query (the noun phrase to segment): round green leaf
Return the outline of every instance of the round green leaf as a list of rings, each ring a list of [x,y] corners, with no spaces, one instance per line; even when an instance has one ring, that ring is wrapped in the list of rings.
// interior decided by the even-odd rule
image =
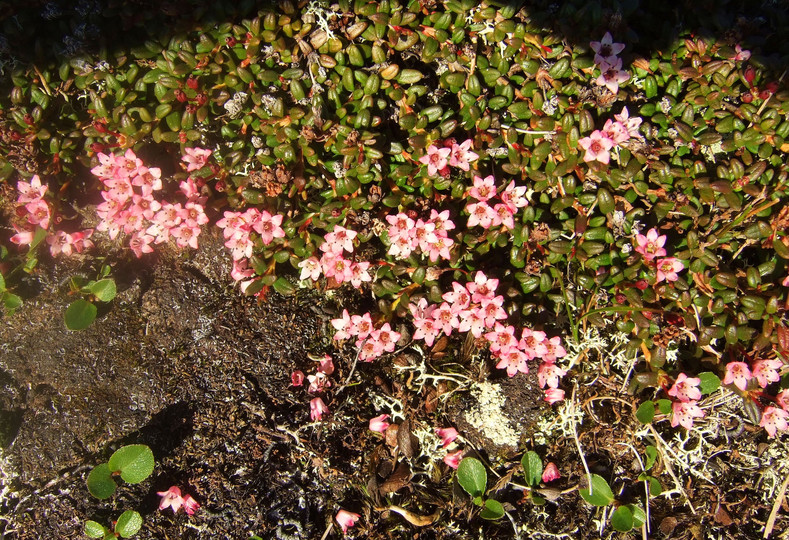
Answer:
[[[614,529],[621,532],[625,532],[630,531],[633,527],[633,515],[630,509],[626,506],[621,506],[611,515],[611,523]]]
[[[663,414],[669,414],[672,410],[672,402],[667,399],[659,399],[656,403],[659,411]]]
[[[613,502],[614,498],[611,488],[605,479],[596,474],[590,474],[590,488],[579,490],[583,499],[595,506],[606,506]]]
[[[103,538],[108,531],[106,527],[92,520],[88,520],[85,524],[84,529],[85,534],[92,538]]]
[[[532,451],[528,451],[522,458],[521,463],[524,470],[524,476],[528,485],[533,486],[538,485],[542,478],[543,469],[543,465],[539,455]]]
[[[275,291],[285,296],[291,295],[295,292],[295,288],[288,280],[283,277],[280,277],[274,282],[273,287]]]
[[[699,388],[702,394],[709,394],[715,391],[720,387],[721,383],[720,379],[712,372],[703,372],[698,375],[700,381]]]
[[[658,451],[656,447],[652,445],[648,445],[645,449],[646,461],[645,466],[645,470],[649,470],[655,463],[657,459],[658,455]]]
[[[66,310],[65,315],[65,323],[67,328],[74,331],[86,328],[95,320],[97,313],[97,307],[83,299],[78,299],[71,303]]]
[[[114,531],[124,538],[129,538],[138,532],[142,524],[142,516],[136,511],[129,510],[122,513],[118,519]]]
[[[22,305],[22,299],[18,295],[5,291],[3,294],[3,302],[5,309],[10,312],[15,310]]]
[[[110,302],[116,296],[117,292],[116,285],[113,279],[102,279],[92,284],[89,288],[90,292],[96,296],[101,302]]]
[[[128,483],[135,484],[141,482],[153,472],[154,466],[154,457],[150,448],[145,445],[129,445],[121,448],[112,455],[108,463],[110,470],[114,472],[120,472],[121,478]]]
[[[457,477],[458,481],[465,491],[470,494],[472,498],[479,497],[483,495],[485,491],[487,478],[485,468],[481,462],[475,458],[468,457],[461,460],[457,470]]]
[[[636,412],[636,416],[639,421],[643,424],[647,424],[651,423],[654,417],[655,413],[655,406],[654,402],[650,401],[646,401],[640,405]]]
[[[481,511],[480,516],[484,519],[491,520],[495,520],[499,519],[504,516],[504,509],[502,505],[497,500],[492,499],[485,500],[483,509]]]
[[[111,476],[111,472],[109,467],[106,463],[102,463],[93,469],[89,474],[87,480],[87,486],[90,494],[99,499],[105,499],[111,497],[115,492],[117,485]]]
[[[646,521],[646,513],[639,505],[629,504],[628,507],[632,513],[633,517],[633,523],[634,527],[641,527]]]

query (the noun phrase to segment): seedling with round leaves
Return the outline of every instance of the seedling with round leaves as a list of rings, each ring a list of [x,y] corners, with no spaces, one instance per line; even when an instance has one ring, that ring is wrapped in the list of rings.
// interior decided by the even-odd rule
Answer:
[[[486,492],[487,482],[487,473],[485,467],[480,460],[472,457],[465,457],[459,464],[456,477],[460,485],[471,497],[474,504],[482,508],[480,515],[483,519],[494,520],[504,517],[505,511],[501,503],[493,499],[489,499],[483,498]]]
[[[84,530],[85,534],[91,538],[97,538],[105,540],[112,540],[118,538],[129,538],[135,535],[140,530],[143,521],[141,516],[137,511],[127,510],[121,514],[111,529],[93,520],[89,520],[85,523]]]
[[[117,486],[115,478],[119,477],[127,483],[136,484],[146,479],[153,471],[155,463],[153,453],[147,445],[127,445],[114,452],[107,463],[103,463],[95,467],[89,474],[87,480],[87,486],[90,493],[95,497],[101,499],[107,499],[115,493]]]
[[[110,303],[117,295],[117,288],[114,280],[109,277],[110,267],[105,265],[102,268],[97,280],[87,281],[79,276],[74,276],[70,281],[71,294],[79,294],[84,296],[70,303],[65,312],[64,317],[66,327],[73,331],[82,330],[93,324],[99,310],[94,302]]]
[[[616,501],[610,486],[604,478],[596,474],[592,473],[588,475],[589,488],[583,488],[579,490],[581,497],[588,503],[597,507],[605,507],[615,503]],[[614,529],[621,532],[627,532],[644,524],[646,520],[646,515],[644,511],[640,506],[633,504],[620,504],[611,515],[611,524]]]

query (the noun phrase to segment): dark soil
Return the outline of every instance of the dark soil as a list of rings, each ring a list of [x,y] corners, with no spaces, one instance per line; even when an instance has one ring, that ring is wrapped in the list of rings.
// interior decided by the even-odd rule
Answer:
[[[532,439],[535,423],[547,409],[533,374],[507,379],[468,343],[441,342],[424,356],[413,348],[356,368],[345,388],[353,361],[352,346],[339,350],[331,342],[328,321],[344,307],[361,301],[342,290],[326,295],[307,289],[287,297],[271,292],[262,300],[245,297],[230,287],[229,262],[218,238],[202,238],[202,248],[191,257],[172,255],[150,264],[116,265],[114,273],[121,290],[113,304],[87,331],[69,332],[61,317],[68,301],[66,281],[76,268],[51,265],[28,284],[38,293],[0,327],[0,442],[2,446],[0,537],[17,539],[84,538],[83,525],[88,518],[108,524],[125,510],[136,509],[145,517],[140,539],[239,538],[336,538],[342,535],[332,518],[341,507],[363,515],[349,534],[360,538],[514,538],[513,523],[482,521],[441,460],[442,450],[422,447],[414,440],[397,450],[366,428],[368,419],[384,412],[373,403],[374,395],[402,405],[401,428],[417,434],[454,424],[465,438],[464,447],[503,474],[498,496],[528,539],[551,532],[569,538],[598,538],[600,513],[585,504],[573,489],[585,475],[573,439],[560,436],[540,447]],[[718,458],[721,473],[712,486],[687,476],[684,487],[697,513],[692,513],[682,497],[651,499],[652,538],[759,537],[770,509],[761,499],[761,486],[741,472],[751,461],[730,451]],[[579,386],[579,401],[599,422],[577,427],[591,471],[616,480],[632,479],[618,498],[639,500],[638,463],[624,441],[643,453],[643,444],[633,439],[635,399],[600,381],[593,386]],[[122,485],[114,497],[102,502],[90,496],[84,482],[89,471],[123,444],[149,444],[158,463],[152,477],[138,485]],[[428,374],[492,381],[507,398],[505,421],[520,434],[516,445],[494,442],[466,419],[477,400],[467,389],[450,395],[455,383],[438,380],[420,384],[417,369],[423,363]],[[542,508],[536,507],[505,482],[523,483],[517,464],[523,448],[532,448],[558,465],[563,477],[545,494],[559,497]],[[332,354],[337,369],[324,399],[332,412],[319,423],[311,423],[307,390],[289,385],[292,370],[314,373],[315,363],[308,355]],[[157,510],[159,492],[173,484],[192,494],[203,506],[194,516]],[[394,504],[433,522],[419,528],[386,508]],[[746,452],[764,434],[745,432],[736,444]],[[774,531],[787,529],[787,519],[779,514]],[[600,392],[618,399],[594,400]],[[663,469],[663,486],[672,487]]]

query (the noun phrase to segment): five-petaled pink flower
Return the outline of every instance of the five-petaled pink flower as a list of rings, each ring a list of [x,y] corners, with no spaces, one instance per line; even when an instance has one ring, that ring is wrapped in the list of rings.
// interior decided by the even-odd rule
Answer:
[[[440,148],[435,145],[431,145],[427,150],[427,154],[418,159],[420,162],[427,165],[428,169],[428,176],[434,176],[438,172],[447,167],[448,159],[451,152],[451,148]]]
[[[451,148],[451,152],[449,160],[449,166],[458,167],[464,171],[468,172],[470,168],[470,162],[476,160],[479,156],[471,150],[472,139],[468,139],[460,144],[454,143]]]
[[[585,162],[598,161],[607,165],[610,160],[610,150],[614,147],[614,142],[603,132],[599,130],[595,130],[591,135],[578,140],[579,146],[586,151],[583,159]]]
[[[618,54],[624,50],[625,46],[623,43],[614,43],[610,32],[606,32],[601,41],[594,41],[590,42],[590,46],[595,53],[594,61],[596,64],[600,64],[615,59]]]
[[[683,263],[674,257],[666,257],[658,260],[656,265],[657,271],[656,278],[657,284],[664,280],[671,282],[675,281],[679,278],[677,272],[683,271],[684,267]]]
[[[343,533],[347,533],[348,529],[354,526],[361,515],[351,512],[342,509],[337,512],[335,519],[342,529]]]
[[[626,71],[622,70],[622,59],[617,59],[612,63],[604,61],[599,64],[601,72],[600,76],[595,81],[595,83],[601,86],[606,86],[612,93],[616,95],[619,89],[619,85],[629,80],[630,76]]]
[[[779,360],[775,359],[761,359],[763,360],[758,360],[753,364],[752,375],[757,381],[760,387],[765,388],[772,382],[776,382],[780,380],[780,376],[777,370],[782,367],[783,363]]]
[[[187,164],[187,172],[198,170],[205,166],[209,157],[212,155],[212,151],[208,149],[203,149],[197,147],[193,148],[184,148],[185,155],[182,157],[182,161]]]
[[[564,400],[565,396],[564,390],[555,388],[550,388],[545,391],[544,401],[550,404],[553,404]]]
[[[173,512],[177,513],[182,506],[188,515],[193,515],[200,506],[200,504],[188,494],[182,496],[181,490],[176,486],[172,486],[166,491],[157,493],[161,498],[159,509],[163,510],[169,507],[172,508]]]
[[[726,373],[722,384],[733,384],[742,391],[745,391],[752,376],[751,372],[746,362],[731,362],[726,365]]]
[[[668,395],[684,402],[693,401],[700,399],[702,395],[700,390],[698,387],[700,383],[700,378],[690,378],[684,373],[680,373],[672,386],[668,391]]]
[[[636,244],[635,251],[641,254],[648,262],[658,257],[662,257],[666,255],[666,251],[663,247],[666,241],[666,235],[658,235],[657,229],[653,228],[648,231],[646,236],[641,234],[636,234]]]
[[[693,425],[693,419],[696,418],[704,417],[705,414],[698,405],[696,401],[678,401],[672,403],[672,407],[671,426],[674,427],[681,425],[687,429],[691,429]]]
[[[761,420],[759,425],[765,429],[770,437],[773,439],[778,431],[786,431],[789,427],[787,423],[787,418],[789,418],[789,414],[787,411],[770,406],[768,406],[763,411]]]

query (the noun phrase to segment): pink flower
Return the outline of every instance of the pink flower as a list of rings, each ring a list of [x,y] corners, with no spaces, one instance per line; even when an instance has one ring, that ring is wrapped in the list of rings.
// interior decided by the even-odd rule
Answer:
[[[351,324],[348,331],[350,335],[357,337],[357,344],[358,344],[369,336],[373,332],[374,328],[370,313],[368,312],[362,315],[351,315]]]
[[[500,359],[495,368],[502,369],[506,369],[508,377],[513,377],[519,372],[524,373],[528,373],[529,371],[527,362],[529,358],[524,352],[514,347],[509,348],[492,354]]]
[[[658,257],[662,257],[666,255],[666,251],[663,247],[665,244],[667,236],[663,235],[658,235],[657,229],[653,228],[648,231],[646,236],[640,234],[636,234],[636,244],[635,251],[641,254],[648,262]]]
[[[354,287],[360,288],[363,282],[371,282],[372,278],[368,271],[370,263],[366,261],[351,264],[351,278],[349,280]]]
[[[484,178],[477,176],[473,177],[473,186],[469,191],[469,195],[481,202],[485,202],[496,195],[496,189],[494,175],[490,175]]]
[[[781,379],[777,370],[782,367],[783,363],[776,359],[765,359],[756,361],[753,365],[752,375],[756,378],[760,387],[765,388],[772,382],[776,382]]]
[[[300,279],[303,280],[309,278],[314,281],[318,280],[321,274],[321,265],[318,259],[313,256],[300,262],[298,266],[301,270]]]
[[[659,283],[664,280],[671,282],[675,281],[679,278],[677,272],[683,271],[684,267],[683,263],[677,259],[672,257],[658,259],[656,267],[657,267],[656,282]]]
[[[753,377],[748,366],[745,362],[731,362],[726,365],[726,373],[722,384],[733,384],[742,391],[746,390],[749,380]]]
[[[359,355],[360,360],[367,362],[371,362],[385,351],[380,341],[374,337],[373,335],[361,344]]]
[[[788,276],[784,278],[781,283],[783,287],[789,287],[789,276]]]
[[[484,299],[493,299],[495,295],[495,291],[499,283],[499,279],[489,278],[481,271],[477,271],[473,282],[466,283],[466,288],[472,295],[472,302],[481,304]]]
[[[447,165],[447,160],[451,152],[451,148],[439,148],[435,145],[431,145],[427,150],[427,154],[419,158],[419,162],[427,165],[428,169],[428,176],[434,176],[439,171],[443,170]]]
[[[508,206],[513,213],[517,213],[517,209],[528,206],[529,202],[525,195],[526,195],[527,188],[523,186],[516,187],[515,182],[511,181],[500,195],[502,202]]]
[[[554,362],[558,358],[566,356],[567,352],[561,344],[561,337],[555,336],[541,343],[546,347],[546,352],[542,355],[542,359],[549,362]]]
[[[335,517],[335,519],[342,529],[343,533],[347,533],[348,529],[354,526],[361,515],[341,509],[338,512]]]
[[[334,371],[334,365],[331,356],[327,355],[323,355],[325,356],[319,360],[319,364],[317,370],[325,375],[330,376]]]
[[[434,431],[438,437],[442,439],[442,448],[446,448],[450,445],[456,440],[459,435],[456,429],[451,427],[449,428],[438,428]]]
[[[325,235],[324,238],[325,242],[319,247],[323,251],[341,255],[344,250],[352,254],[354,248],[353,241],[358,234],[355,230],[350,230],[340,226],[335,226],[333,231]]]
[[[688,378],[685,373],[680,373],[672,386],[668,391],[668,395],[684,402],[695,401],[701,398],[702,394],[698,387],[700,383],[700,378]]]
[[[387,352],[393,352],[397,342],[401,336],[398,332],[391,330],[389,323],[384,323],[379,329],[372,332],[371,335],[373,339],[379,342],[383,350]]]
[[[187,172],[191,172],[200,169],[206,165],[208,158],[212,155],[212,150],[197,148],[184,148],[185,155],[182,157],[182,161],[187,164]]]
[[[137,258],[141,258],[143,254],[151,253],[155,250],[149,245],[154,241],[154,237],[139,230],[132,235],[129,241],[129,246]]]
[[[28,214],[28,222],[32,225],[37,225],[47,230],[49,227],[51,215],[48,204],[43,199],[38,199],[28,203],[24,207]]]
[[[377,432],[384,433],[391,424],[387,420],[391,417],[387,414],[383,414],[376,417],[370,419],[369,424],[369,430]]]
[[[43,197],[48,188],[46,185],[42,185],[38,175],[34,175],[29,183],[20,180],[17,184],[17,189],[19,193],[17,201],[19,204],[37,201]]]
[[[601,74],[594,82],[600,86],[605,86],[615,95],[618,93],[619,85],[629,80],[630,76],[627,72],[622,70],[622,59],[617,59],[611,63],[604,61],[599,64]]]
[[[351,323],[351,318],[346,308],[345,310],[344,308],[341,318],[330,320],[331,325],[335,328],[336,332],[333,339],[338,341],[346,339],[352,336],[348,333]]]
[[[746,61],[750,58],[751,54],[749,50],[743,50],[739,44],[735,44],[735,54],[732,58],[732,60],[737,61]]]
[[[264,210],[259,215],[257,220],[252,224],[252,228],[259,234],[261,239],[265,245],[270,244],[274,238],[281,238],[285,236],[285,232],[280,226],[283,219],[282,215],[272,215],[268,212]]]
[[[305,378],[305,376],[303,372],[299,370],[294,370],[291,375],[291,382],[292,386],[297,387],[302,386]]]
[[[466,211],[468,211],[470,215],[467,222],[467,227],[471,227],[478,225],[486,229],[488,229],[496,224],[495,222],[498,221],[498,217],[495,211],[486,202],[470,203],[466,207]]]
[[[10,238],[10,241],[18,245],[30,245],[33,241],[34,235],[34,231],[20,228],[15,223],[13,226],[17,233]]]
[[[789,389],[785,389],[778,393],[776,397],[776,401],[781,408],[789,413]]]
[[[430,261],[435,262],[439,257],[445,260],[451,260],[451,254],[450,249],[454,243],[454,240],[446,237],[438,237],[433,243],[429,245],[429,249],[428,253]]]
[[[166,491],[157,493],[161,498],[159,506],[159,510],[163,510],[169,507],[174,511],[172,512],[177,513],[183,503],[183,500],[180,489],[176,486],[172,486]]]
[[[545,467],[542,476],[542,481],[547,484],[561,477],[560,473],[557,466],[552,462],[548,462]]]
[[[443,325],[437,320],[433,319],[431,315],[428,315],[424,317],[415,317],[413,321],[415,329],[413,337],[415,339],[423,339],[428,346],[432,346],[436,338],[443,330]]]
[[[763,411],[761,420],[759,425],[765,428],[770,438],[774,438],[778,430],[779,431],[786,431],[789,427],[786,420],[789,416],[787,411],[770,406],[768,406]]]
[[[457,328],[459,324],[458,313],[446,302],[442,302],[436,309],[432,311],[432,317],[435,321],[440,329],[448,336],[452,334],[453,329]]]
[[[471,150],[472,139],[468,139],[459,145],[453,143],[451,149],[451,153],[448,165],[458,167],[467,172],[470,167],[470,162],[476,160],[479,156]]]
[[[626,127],[623,123],[609,119],[605,123],[603,130],[606,136],[616,144],[621,144],[629,140],[630,136]]]
[[[443,461],[444,463],[453,469],[457,469],[461,460],[463,456],[464,450],[458,450],[454,452],[449,452],[444,456]]]
[[[545,396],[544,401],[550,404],[553,404],[557,402],[563,401],[565,397],[565,393],[564,390],[558,389],[550,388],[545,391]]]
[[[566,375],[566,371],[560,368],[554,364],[549,362],[542,362],[538,371],[538,383],[541,388],[545,388],[546,385],[552,388],[558,388],[560,378]]]
[[[187,493],[183,498],[183,507],[186,514],[192,515],[200,508],[200,504]]]
[[[531,358],[544,358],[544,357],[548,351],[546,344],[548,342],[546,334],[542,331],[537,331],[527,328],[523,328],[522,331],[518,346]]]
[[[610,32],[606,32],[601,41],[594,41],[590,42],[590,46],[595,53],[594,62],[597,64],[607,62],[624,50],[625,46],[623,43],[617,43],[613,42]]]
[[[501,351],[505,352],[509,349],[518,347],[518,341],[515,337],[515,328],[511,325],[505,326],[500,323],[496,323],[493,331],[486,333],[484,337],[490,342],[490,350],[495,353]]]
[[[329,412],[328,408],[321,398],[317,397],[310,400],[310,409],[311,419],[314,421],[320,421],[323,415]]]
[[[705,413],[698,406],[696,401],[680,401],[672,403],[672,409],[671,426],[674,427],[681,425],[687,429],[692,429],[694,417],[695,418],[705,417]]]
[[[583,159],[585,162],[598,161],[605,164],[609,164],[610,156],[609,152],[615,143],[605,133],[599,130],[595,130],[591,135],[578,140],[579,146],[586,151]]]
[[[309,375],[307,378],[309,382],[308,391],[310,393],[319,393],[323,392],[326,388],[331,386],[331,383],[328,378],[326,374],[319,371],[313,375]]]
[[[638,129],[642,123],[642,119],[638,117],[630,118],[627,108],[625,106],[619,115],[614,115],[614,119],[624,125],[630,138],[643,138]]]

